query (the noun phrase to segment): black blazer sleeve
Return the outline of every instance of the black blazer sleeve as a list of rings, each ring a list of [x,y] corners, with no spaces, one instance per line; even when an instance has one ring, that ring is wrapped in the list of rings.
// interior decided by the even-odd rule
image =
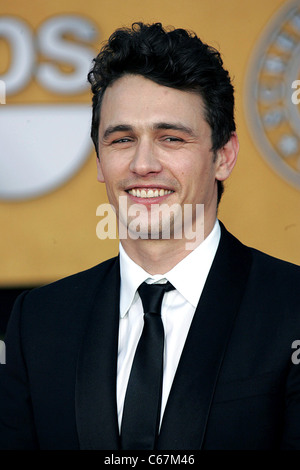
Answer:
[[[6,346],[6,364],[0,365],[0,449],[38,449],[38,443],[35,429],[30,390],[25,359],[22,351],[21,316],[22,306],[26,291],[18,297],[15,303],[7,330],[5,342]]]

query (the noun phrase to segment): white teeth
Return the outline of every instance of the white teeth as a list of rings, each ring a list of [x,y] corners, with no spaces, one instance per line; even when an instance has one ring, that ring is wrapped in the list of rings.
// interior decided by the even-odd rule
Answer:
[[[137,189],[133,188],[135,189],[128,190],[128,193],[135,197],[148,198],[159,197],[170,194],[174,191],[162,189],[147,189],[145,188],[141,189]]]

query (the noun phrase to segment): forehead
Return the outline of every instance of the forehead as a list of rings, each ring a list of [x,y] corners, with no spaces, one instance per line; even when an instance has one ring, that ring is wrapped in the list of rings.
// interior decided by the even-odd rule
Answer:
[[[100,122],[100,127],[122,122],[134,125],[152,123],[164,121],[168,122],[171,118],[177,121],[181,121],[191,127],[197,127],[204,124],[204,107],[202,98],[198,93],[190,91],[184,91],[160,85],[150,80],[139,75],[125,75],[114,82],[111,86],[107,88],[104,94],[101,107]]]

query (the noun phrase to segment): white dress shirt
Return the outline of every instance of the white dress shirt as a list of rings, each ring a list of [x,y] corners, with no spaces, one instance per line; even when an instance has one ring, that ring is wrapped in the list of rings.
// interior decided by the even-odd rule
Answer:
[[[214,228],[203,242],[168,272],[164,274],[151,275],[145,271],[130,258],[120,243],[120,273],[121,277],[120,300],[120,314],[117,377],[117,401],[119,428],[121,428],[122,415],[126,389],[137,344],[142,332],[144,322],[142,304],[137,289],[145,280],[150,283],[168,280],[177,289],[166,293],[162,301],[161,313],[165,335],[163,383],[161,413],[162,417],[177,367],[195,310],[198,303],[220,240],[220,227],[217,219]]]

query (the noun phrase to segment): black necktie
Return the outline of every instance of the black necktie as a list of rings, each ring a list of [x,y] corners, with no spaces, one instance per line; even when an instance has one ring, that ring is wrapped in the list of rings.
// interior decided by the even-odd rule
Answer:
[[[175,288],[168,282],[165,284],[148,284],[144,282],[138,289],[143,305],[144,313],[144,326],[142,334],[137,347],[129,379],[125,398],[121,430],[121,449],[136,450],[142,449],[149,450],[154,449],[159,427],[160,418],[162,383],[164,340],[164,333],[163,324],[161,318],[161,304],[165,292]]]

